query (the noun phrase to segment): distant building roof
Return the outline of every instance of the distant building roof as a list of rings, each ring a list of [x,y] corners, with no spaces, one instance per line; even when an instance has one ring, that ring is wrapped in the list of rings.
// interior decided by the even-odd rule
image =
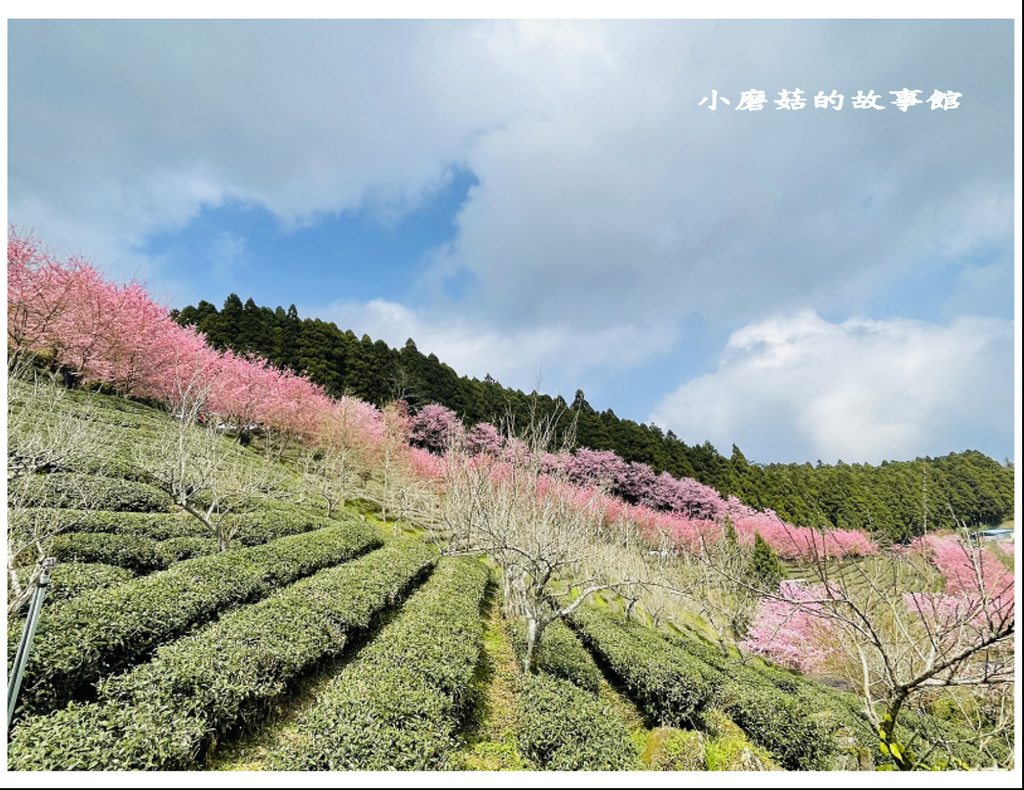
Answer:
[[[1005,528],[989,528],[991,529],[982,530],[977,533],[979,536],[988,537],[999,537],[1013,535],[1014,531],[1013,529]]]

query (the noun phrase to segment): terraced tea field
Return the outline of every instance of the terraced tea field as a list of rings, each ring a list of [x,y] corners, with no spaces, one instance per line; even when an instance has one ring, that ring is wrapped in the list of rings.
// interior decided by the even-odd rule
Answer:
[[[103,464],[75,463],[37,474],[8,499],[14,538],[45,535],[45,551],[59,560],[35,637],[10,735],[9,770],[640,770],[649,769],[794,770],[873,767],[878,742],[854,698],[758,660],[742,661],[694,638],[629,621],[611,607],[594,606],[547,628],[535,674],[521,672],[524,625],[500,616],[496,575],[483,558],[443,556],[420,536],[342,506],[329,518],[297,475],[280,465],[275,496],[230,515],[233,543],[223,552],[206,527],[136,475],[129,451],[174,426],[168,416],[140,404],[73,391],[64,406],[105,429],[114,452]],[[251,465],[278,464],[225,438],[224,453],[242,453]],[[15,620],[8,637],[9,658],[16,650],[22,626]],[[979,759],[965,744],[963,759]],[[919,728],[945,726],[921,719]]]

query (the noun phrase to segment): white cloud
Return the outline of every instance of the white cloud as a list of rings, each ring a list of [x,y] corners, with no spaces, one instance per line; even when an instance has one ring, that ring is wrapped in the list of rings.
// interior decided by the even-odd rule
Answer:
[[[745,323],[716,374],[691,382],[664,401],[656,414],[689,439],[738,442],[749,455],[775,461],[769,437],[795,457],[915,453],[941,440],[975,446],[969,426],[993,434],[1009,425],[1004,376],[1013,348],[995,337],[1006,325],[963,318],[944,326],[894,322],[824,324],[810,314],[773,323],[762,320],[809,304],[827,314],[850,315],[872,302],[879,284],[934,262],[965,270],[952,294],[900,295],[900,305],[935,304],[912,312],[938,321],[941,309],[976,312],[1007,281],[1012,240],[1013,27],[1009,20],[666,22],[78,21],[13,20],[8,29],[8,189],[10,218],[66,250],[84,250],[115,276],[139,276],[180,300],[210,298],[203,282],[180,283],[163,258],[138,253],[152,235],[183,229],[204,208],[233,200],[267,207],[284,227],[314,223],[355,208],[388,222],[428,201],[455,166],[470,169],[478,180],[456,218],[456,237],[436,251],[415,295],[420,312],[384,300],[311,312],[401,345],[409,336],[465,374],[493,374],[508,385],[531,389],[543,368],[545,389],[573,391],[584,371],[629,369],[667,355],[686,321],[697,313],[717,332]],[[711,112],[697,103],[714,89],[735,100],[741,90],[791,88],[885,92],[918,85],[964,93],[957,111],[818,111]],[[472,285],[453,298],[443,284],[453,274]],[[915,380],[905,369],[919,357],[927,369]]]
[[[765,88],[822,82],[843,87],[864,80],[890,80],[873,54],[893,43],[894,27],[860,37],[800,24],[767,30],[751,26],[685,28],[626,25],[592,29],[592,46],[572,50],[579,66],[565,78],[546,55],[521,41],[514,51],[515,74],[539,96],[561,96],[482,137],[466,156],[481,183],[459,214],[459,235],[436,266],[439,272],[464,269],[477,275],[484,309],[510,323],[546,321],[558,316],[592,328],[614,315],[635,319],[653,312],[698,313],[727,325],[811,302],[822,309],[858,310],[869,299],[881,271],[900,272],[934,256],[961,256],[986,243],[1001,246],[1006,260],[1013,245],[1009,147],[971,137],[987,126],[983,118],[999,105],[975,106],[958,121],[925,115],[869,119],[853,110],[829,116],[811,108],[799,115],[769,110],[758,114],[697,110],[697,101],[713,87],[733,97],[753,79]],[[899,45],[907,57],[937,31],[903,29],[922,38]],[[970,34],[947,28],[938,38],[964,43]],[[778,40],[790,42],[793,49],[780,53]]]
[[[658,405],[650,419],[673,430],[683,438],[709,437],[720,450],[736,442],[752,461],[805,460],[876,462],[972,448],[987,451],[976,443],[1001,438],[1005,447],[1013,426],[1013,322],[996,319],[961,316],[944,325],[900,319],[877,321],[855,318],[833,325],[810,310],[748,325],[733,333],[721,356],[717,371],[687,382]]]
[[[286,226],[315,222],[335,212],[367,206],[386,219],[421,204],[454,165],[470,167],[480,181],[459,215],[457,239],[440,254],[432,280],[459,269],[471,272],[481,287],[461,308],[496,327],[570,322],[587,331],[613,320],[638,323],[652,315],[699,313],[730,324],[810,302],[821,308],[860,309],[879,270],[905,268],[931,251],[955,256],[991,240],[1008,250],[1012,234],[1011,192],[1012,28],[971,23],[653,22],[91,21],[13,21],[9,33],[9,210],[12,220],[38,228],[53,244],[80,247],[95,240],[115,274],[139,267],[135,248],[152,234],[180,229],[205,206],[233,199],[264,205]],[[707,111],[696,103],[713,89],[735,97],[754,82],[773,95],[782,86],[877,84],[882,91],[907,62],[936,80],[956,79],[965,107],[953,113],[823,113]],[[1005,94],[993,83],[1004,38]]]
[[[56,244],[77,244],[83,230],[107,234],[121,250],[109,263],[116,268],[148,234],[178,230],[206,205],[216,206],[228,198],[264,205],[286,226],[311,222],[326,212],[338,212],[368,203],[388,208],[415,206],[465,154],[467,137],[505,119],[516,108],[500,77],[476,61],[483,46],[475,25],[325,21],[76,21],[13,21],[10,36],[9,206],[12,219],[37,228]]]
[[[336,303],[325,308],[299,308],[300,314],[313,314],[344,327],[355,327],[375,339],[382,339],[391,346],[401,348],[408,338],[413,338],[421,354],[433,353],[460,374],[482,379],[488,373],[505,386],[529,392],[540,385],[540,391],[571,397],[586,371],[598,368],[622,371],[643,363],[660,354],[667,353],[677,339],[677,333],[668,325],[652,323],[643,326],[623,324],[581,333],[564,325],[501,331],[457,316],[417,312],[397,303],[377,299],[366,303]]]

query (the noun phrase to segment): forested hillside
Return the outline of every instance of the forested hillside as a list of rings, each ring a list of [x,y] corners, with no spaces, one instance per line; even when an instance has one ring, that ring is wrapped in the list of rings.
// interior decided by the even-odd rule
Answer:
[[[708,442],[688,444],[669,431],[617,417],[611,409],[596,411],[578,389],[572,403],[540,394],[535,401],[543,415],[560,413],[563,430],[574,422],[578,446],[613,451],[627,462],[647,463],[657,474],[665,470],[675,477],[691,477],[758,509],[772,509],[790,523],[868,530],[901,541],[930,529],[954,527],[953,519],[970,524],[998,524],[1013,511],[1013,468],[970,450],[939,457],[869,464],[751,464],[735,444],[727,458]],[[410,338],[401,350],[318,319],[300,319],[295,306],[272,310],[231,294],[220,310],[205,300],[173,314],[181,325],[195,325],[216,349],[261,355],[277,366],[305,374],[334,398],[346,393],[380,406],[399,397],[415,409],[434,402],[454,410],[468,426],[484,420],[498,425],[509,413],[524,423],[534,400],[531,394],[507,388],[488,375],[483,381],[462,376],[432,354],[423,355]]]

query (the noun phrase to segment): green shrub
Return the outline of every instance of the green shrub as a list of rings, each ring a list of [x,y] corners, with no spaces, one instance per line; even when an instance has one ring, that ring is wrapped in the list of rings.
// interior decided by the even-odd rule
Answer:
[[[272,590],[381,545],[376,533],[366,525],[346,524],[283,539],[265,545],[184,561],[169,569],[108,589],[82,594],[59,608],[42,613],[22,686],[19,709],[28,712],[44,712],[89,694],[95,681],[144,659],[157,647],[232,606],[265,597]],[[11,657],[17,645],[9,639],[8,650]]]
[[[781,580],[785,578],[785,571],[776,552],[759,533],[755,533],[755,541],[747,574],[750,579],[756,584],[762,585],[764,589],[775,590]]]
[[[834,731],[814,717],[814,710],[799,700],[789,697],[776,689],[748,687],[733,682],[727,691],[729,697],[723,708],[754,743],[768,750],[785,770],[827,770],[829,759],[835,750]]]
[[[135,574],[126,569],[98,563],[62,562],[53,569],[44,600],[45,607],[74,597],[86,591],[114,586],[135,578]],[[8,587],[8,602],[12,601],[14,596],[12,588]],[[24,616],[28,606],[20,613]],[[9,627],[15,627],[14,624],[9,623]]]
[[[10,749],[10,765],[36,769],[188,769],[209,743],[243,720],[248,724],[260,718],[293,681],[322,662],[342,654],[353,633],[367,630],[381,611],[394,603],[435,560],[437,552],[422,543],[397,539],[381,549],[344,565],[326,569],[274,594],[259,603],[232,611],[196,634],[160,648],[153,660],[126,674],[109,678],[99,688],[100,702],[72,707],[48,716],[29,718],[16,730]],[[50,751],[39,747],[41,743],[54,746]],[[66,751],[64,744],[74,741],[74,747]]]
[[[104,458],[88,457],[77,459],[71,464],[62,465],[57,471],[115,478],[142,483],[145,483],[144,475],[131,458],[130,442],[138,440],[138,436],[128,437],[124,434],[118,435],[112,433],[111,438],[117,442],[110,455]],[[115,425],[115,429],[133,428],[138,426],[129,424],[125,422]]]
[[[48,508],[26,508],[20,515],[29,533],[42,534],[101,533],[140,536],[158,541],[182,537],[210,537],[210,533],[206,526],[185,512],[169,513],[144,513]]]
[[[705,726],[700,715],[711,707],[723,708],[755,744],[768,750],[785,769],[824,770],[835,748],[836,723],[820,715],[807,700],[784,692],[756,670],[714,648],[679,635],[664,636],[639,624],[617,620],[589,611],[575,618],[586,641],[597,651],[621,680],[627,691],[652,723],[700,730]]]
[[[215,554],[220,551],[219,541],[213,538],[203,537],[178,537],[161,541],[156,544],[158,550],[164,559],[167,566],[186,560]]]
[[[299,534],[339,523],[337,520],[328,518],[324,515],[308,509],[291,506],[283,508],[263,508],[250,513],[238,514],[230,514],[225,517],[225,524],[229,532],[233,533],[233,544],[245,546],[255,546],[289,535]]]
[[[873,756],[878,754],[878,734],[863,712],[863,702],[858,696],[797,675],[793,671],[767,663],[753,660],[749,668],[781,691],[799,700],[811,711],[813,716],[821,725],[834,733],[833,739],[837,752],[832,756],[833,761],[848,762],[842,754],[854,750],[858,765],[870,762]],[[850,745],[851,738],[854,745]]]
[[[826,770],[835,748],[835,733],[837,723],[820,714],[820,709],[803,698],[774,685],[765,674],[733,657],[724,655],[722,651],[679,635],[671,635],[666,640],[720,672],[726,679],[719,704],[745,732],[753,743],[767,749],[784,769],[791,770]]]
[[[857,696],[800,676],[789,670],[753,659],[745,663],[718,650],[678,635],[668,635],[668,639],[721,671],[730,681],[723,694],[722,706],[755,744],[767,748],[783,768],[821,770],[841,765],[863,767],[878,761],[887,765],[892,760],[880,754],[878,734],[863,713],[863,701]],[[901,727],[897,727],[897,740],[905,744],[938,744],[934,753],[941,760],[955,758],[971,765],[984,765],[987,761],[971,744],[973,734],[952,724],[906,709],[900,716]],[[930,750],[917,748],[922,753]]]
[[[102,533],[140,536],[160,541],[176,538],[211,538],[211,532],[202,522],[185,512],[167,513],[148,513],[52,508],[25,508],[19,515],[22,533],[29,536],[33,534]],[[340,520],[328,518],[314,510],[286,504],[281,506],[269,502],[251,513],[230,514],[225,517],[225,526],[234,534],[233,545],[250,546],[262,545],[278,538],[307,532],[338,524]]]
[[[292,770],[432,770],[443,766],[457,742],[455,735],[460,711],[482,649],[482,626],[479,611],[488,575],[485,567],[476,560],[444,558],[431,578],[411,597],[399,613],[341,674],[320,690],[319,702],[297,721],[297,739],[270,756],[273,768]]]
[[[537,652],[537,668],[556,677],[562,678],[581,688],[597,695],[603,675],[592,658],[569,627],[560,621],[555,621],[545,629]],[[510,634],[513,648],[520,661],[525,654],[527,645],[525,620],[518,618],[511,623]]]
[[[519,702],[518,741],[520,751],[540,769],[553,770],[639,770],[643,766],[623,722],[599,703],[595,697],[566,680],[542,672],[536,675],[528,673],[522,679]]]
[[[186,722],[183,717],[175,719],[168,708],[157,708],[141,711],[124,706],[72,703],[63,709],[46,716],[28,716],[14,732],[8,748],[8,770],[109,770],[121,765],[132,765],[125,757],[150,747],[157,739],[185,747],[204,734],[201,722]]]
[[[117,535],[98,533],[71,533],[58,535],[44,542],[45,552],[60,562],[91,563],[101,563],[127,569],[136,574],[145,574],[157,570],[165,569],[169,563],[157,542],[147,538],[128,535]]]
[[[56,566],[52,572],[46,600],[53,602],[66,600],[89,590],[96,590],[115,586],[134,579],[134,574],[124,568],[95,563],[64,562]]]
[[[15,488],[20,495],[19,505],[26,507],[71,508],[97,510],[142,512],[169,511],[173,502],[167,494],[143,483],[122,479],[70,473],[34,475]],[[8,490],[10,504],[15,487]]]
[[[298,738],[279,763],[274,755],[271,764],[275,769],[348,771],[353,770],[384,771],[435,770],[457,746],[452,722],[455,715],[451,699],[442,693],[420,672],[409,666],[397,666],[384,673],[363,663],[346,673],[346,689],[329,700],[329,718],[304,717]]]
[[[671,645],[650,629],[592,609],[574,613],[571,623],[578,631],[585,645],[602,660],[646,718],[649,726],[672,726],[690,729],[700,728],[703,713],[716,702],[726,678],[701,661]]]

